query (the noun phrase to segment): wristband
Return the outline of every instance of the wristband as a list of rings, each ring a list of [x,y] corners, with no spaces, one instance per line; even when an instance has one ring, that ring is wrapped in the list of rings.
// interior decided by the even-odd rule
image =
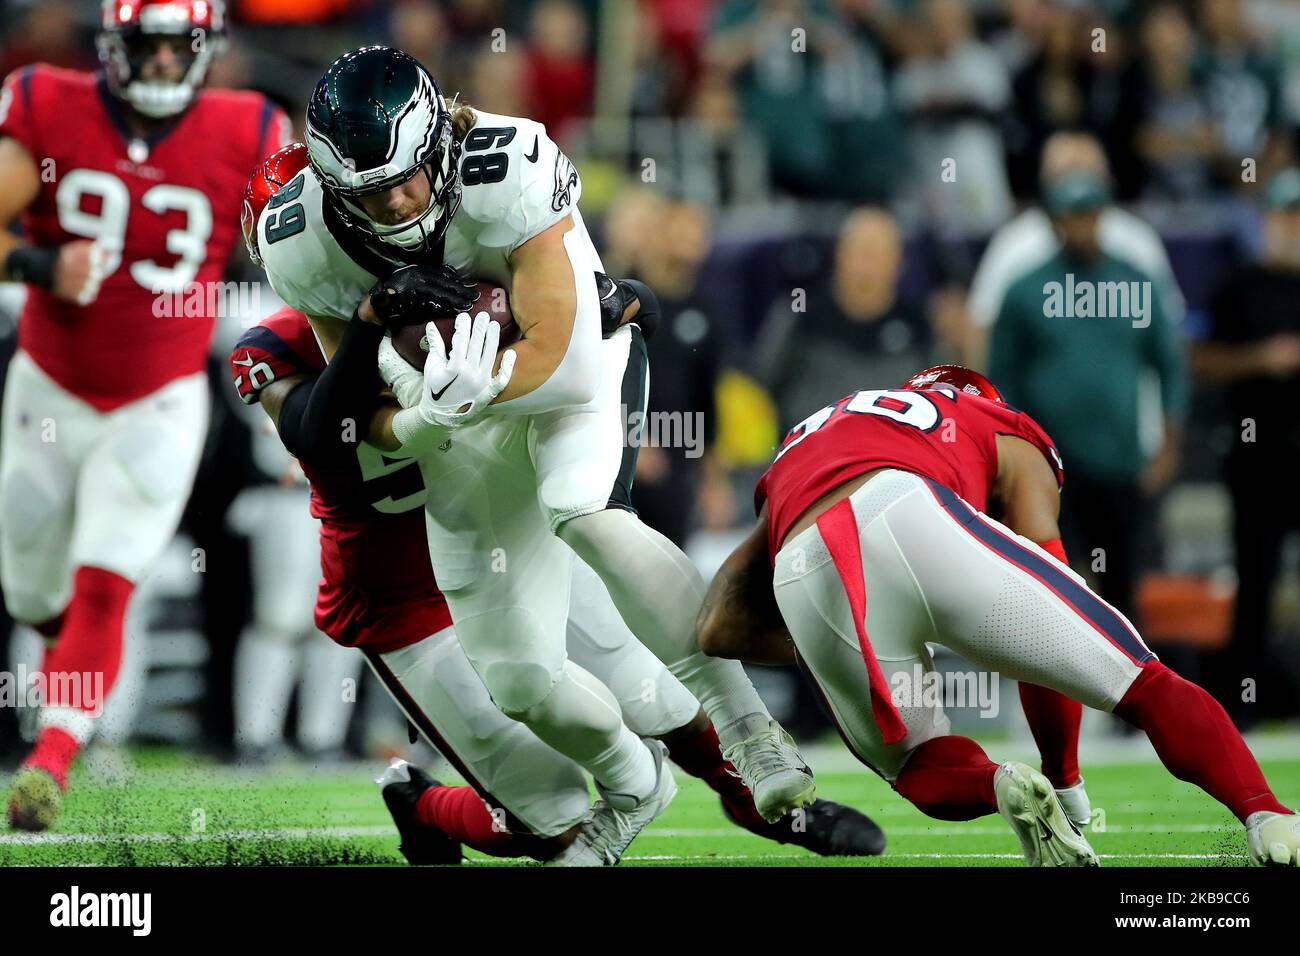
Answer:
[[[1039,547],[1046,551],[1062,563],[1068,565],[1069,564],[1061,538],[1057,538],[1051,540],[1039,543]]]
[[[11,251],[5,260],[5,272],[12,281],[23,282],[48,290],[53,289],[55,265],[58,255],[58,249],[29,245],[20,245]]]
[[[391,426],[394,436],[402,447],[395,453],[386,453],[400,457],[417,458],[430,451],[450,434],[450,429],[429,423],[423,416],[417,406],[400,410],[393,418]]]

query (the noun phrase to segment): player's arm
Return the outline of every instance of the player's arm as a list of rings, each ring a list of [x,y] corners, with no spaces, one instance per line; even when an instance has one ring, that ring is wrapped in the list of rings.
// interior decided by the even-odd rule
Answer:
[[[48,290],[60,298],[85,304],[93,299],[103,275],[96,275],[97,258],[93,241],[84,239],[71,241],[55,247],[43,247],[30,244],[12,234],[9,229],[18,216],[38,197],[40,186],[40,174],[35,160],[17,139],[0,136],[0,281],[25,282]]]
[[[30,248],[19,238],[8,231],[13,222],[37,197],[40,185],[39,170],[25,147],[12,137],[2,137],[0,141],[0,277],[7,281],[25,281],[20,263],[10,263],[10,254],[21,247]]]
[[[998,470],[994,491],[1003,506],[1003,522],[1013,531],[1035,542],[1064,561],[1064,551],[1061,545],[1059,528],[1060,492],[1056,474],[1039,448],[1025,439],[1010,435],[998,435],[996,439],[998,455]]]
[[[325,462],[355,453],[357,443],[367,437],[373,417],[380,402],[380,385],[376,372],[378,348],[384,332],[382,325],[362,320],[348,323],[333,344],[333,352],[324,371],[312,378],[299,378],[297,386],[280,397],[273,418],[286,448],[297,457],[310,462]]]
[[[511,256],[512,277],[509,301],[523,338],[509,347],[516,353],[516,364],[509,384],[493,403],[499,411],[529,414],[590,402],[598,388],[601,333],[600,305],[592,275],[600,270],[600,263],[584,231],[577,229],[571,214],[520,245]]]
[[[289,396],[301,385],[314,381],[316,376],[309,373],[298,373],[277,380],[258,390],[258,402],[278,431],[282,410]]]
[[[768,516],[765,508],[751,533],[726,559],[711,582],[697,618],[696,628],[700,649],[709,656],[735,659],[757,664],[780,665],[794,663],[794,647],[775,599],[768,543]]]

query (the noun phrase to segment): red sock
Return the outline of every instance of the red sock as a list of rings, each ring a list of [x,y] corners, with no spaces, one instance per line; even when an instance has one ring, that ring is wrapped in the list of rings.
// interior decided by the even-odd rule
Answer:
[[[74,574],[72,599],[66,611],[57,642],[46,654],[42,665],[47,707],[81,710],[88,720],[97,717],[117,677],[122,661],[123,631],[127,607],[134,585],[114,572],[92,567],[80,567]],[[87,734],[48,726],[41,732],[36,746],[23,766],[39,766],[48,771],[65,787],[69,768]]]
[[[998,768],[977,743],[969,738],[951,735],[931,739],[923,743],[911,753],[894,786],[895,790],[929,816],[937,819],[957,821],[968,820],[998,811],[994,788],[994,777]]]
[[[714,724],[710,723],[697,735],[666,741],[670,758],[685,772],[702,780],[721,797],[725,806],[740,825],[748,829],[764,828],[768,826],[758,813],[751,793],[731,764],[723,759],[719,740]]]
[[[423,824],[436,827],[457,841],[478,850],[494,855],[511,856],[516,854],[501,852],[513,839],[513,834],[494,825],[495,821],[487,806],[474,789],[468,786],[435,786],[427,790],[420,796],[416,809],[417,820]]]
[[[22,767],[38,767],[47,771],[53,776],[61,789],[66,791],[68,770],[80,748],[77,740],[59,727],[46,727],[40,731],[32,751],[22,763]]]
[[[1077,750],[1082,712],[1081,704],[1054,690],[1021,682],[1019,688],[1022,707],[1040,754],[1042,772],[1056,788],[1063,789],[1078,783],[1080,779]]]
[[[1157,661],[1146,664],[1113,712],[1145,731],[1165,767],[1177,778],[1197,785],[1230,809],[1243,823],[1250,814],[1258,811],[1293,812],[1278,801],[1267,784],[1260,767],[1222,706],[1203,689],[1181,677]]]

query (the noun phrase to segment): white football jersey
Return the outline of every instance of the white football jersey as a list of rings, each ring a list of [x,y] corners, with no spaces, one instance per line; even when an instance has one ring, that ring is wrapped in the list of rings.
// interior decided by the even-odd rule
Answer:
[[[509,255],[520,245],[571,214],[581,227],[577,204],[582,187],[575,167],[546,133],[543,125],[529,119],[475,111],[478,119],[463,141],[460,165],[461,203],[445,235],[443,261],[474,278],[491,280],[509,288]],[[271,286],[287,304],[307,314],[347,320],[378,278],[403,264],[376,251],[378,243],[366,243],[325,205],[321,184],[310,168],[284,186],[267,204],[258,221],[258,245]]]

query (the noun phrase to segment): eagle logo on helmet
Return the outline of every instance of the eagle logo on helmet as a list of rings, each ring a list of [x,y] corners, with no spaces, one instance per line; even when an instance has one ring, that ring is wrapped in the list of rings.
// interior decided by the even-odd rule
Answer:
[[[402,51],[382,46],[368,46],[347,53],[330,65],[311,96],[306,117],[306,136],[309,160],[330,206],[345,223],[390,257],[404,258],[432,249],[444,234],[460,204],[459,145],[454,136],[451,110],[432,76],[419,62]],[[372,217],[359,200],[394,188],[423,173],[429,180],[430,196],[426,210],[402,222],[385,224]]]

